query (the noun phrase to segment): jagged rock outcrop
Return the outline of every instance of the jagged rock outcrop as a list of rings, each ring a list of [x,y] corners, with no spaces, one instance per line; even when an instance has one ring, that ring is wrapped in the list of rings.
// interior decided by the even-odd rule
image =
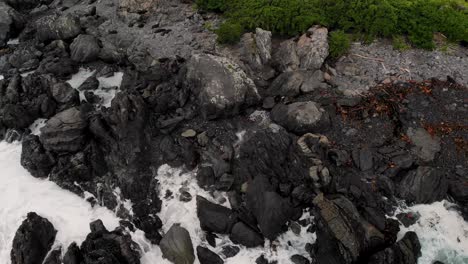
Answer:
[[[42,178],[48,177],[49,174],[55,164],[56,160],[52,153],[49,152],[44,149],[40,141],[38,136],[34,135],[29,135],[24,138],[22,142],[21,165],[27,169],[31,174],[32,176]]]
[[[13,244],[11,252],[11,260],[12,264],[41,264],[54,243],[55,237],[57,232],[49,221],[33,212],[28,213],[26,218],[18,229],[13,240]]]

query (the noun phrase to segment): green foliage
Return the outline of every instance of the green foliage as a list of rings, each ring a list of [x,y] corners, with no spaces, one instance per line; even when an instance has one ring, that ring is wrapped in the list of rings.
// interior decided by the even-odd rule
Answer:
[[[399,35],[395,35],[394,37],[393,35],[392,44],[394,49],[397,50],[402,51],[410,49],[410,45],[407,42],[403,36]]]
[[[345,31],[339,30],[330,33],[329,44],[329,48],[330,56],[335,59],[338,58],[347,53],[350,47],[350,39],[348,35],[343,32]]]
[[[401,35],[407,36],[408,40],[416,47],[434,49],[433,34],[439,32],[443,34],[451,41],[457,42],[462,41],[468,41],[468,4],[461,0],[326,0],[197,0],[197,4],[201,9],[219,12],[223,12],[226,18],[237,23],[245,30],[251,31],[258,27],[271,31],[276,34],[285,35],[295,35],[304,31],[315,24],[325,25],[332,30],[342,30],[346,32],[362,35],[364,40],[371,40],[376,37],[391,37]]]
[[[216,31],[218,37],[217,40],[219,43],[226,44],[231,44],[235,43],[239,41],[243,32],[243,28],[242,27],[239,23],[233,22],[229,20],[220,25],[220,26]]]
[[[226,1],[227,0],[196,0],[195,2],[198,7],[203,10],[208,11],[217,12],[221,12],[225,11],[227,6]]]

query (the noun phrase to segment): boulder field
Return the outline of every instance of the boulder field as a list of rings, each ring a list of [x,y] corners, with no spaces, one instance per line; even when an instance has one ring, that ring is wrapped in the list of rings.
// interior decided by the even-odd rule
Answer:
[[[467,87],[452,77],[414,81],[375,74],[372,87],[362,89],[350,80],[349,57],[335,62],[329,58],[328,28],[315,25],[299,37],[278,39],[269,32],[259,28],[244,35],[238,46],[220,46],[206,24],[219,22],[217,15],[200,13],[191,7],[193,1],[127,0],[77,1],[0,1],[0,96],[0,137],[7,141],[22,140],[21,164],[33,177],[47,178],[63,188],[88,199],[89,203],[113,209],[123,221],[121,227],[109,232],[100,220],[90,223],[90,232],[84,242],[52,248],[57,232],[48,220],[31,212],[20,226],[13,241],[11,260],[13,264],[92,264],[103,263],[139,264],[142,251],[129,235],[129,230],[140,229],[151,243],[159,246],[164,258],[175,264],[218,264],[248,248],[264,247],[267,242],[273,243],[288,230],[298,230],[305,240],[315,232],[317,244],[309,240],[299,254],[291,256],[290,263],[350,264],[354,263],[415,264],[421,255],[421,245],[416,233],[408,232],[397,242],[400,221],[389,217],[401,201],[411,204],[436,202],[450,197],[468,219],[468,176],[466,164],[468,152]],[[221,191],[227,198],[227,203],[219,203],[210,196],[193,195],[181,189],[181,202],[194,201],[203,237],[196,237],[181,225],[165,226],[158,215],[165,199],[170,196],[155,175],[163,164],[193,172],[193,180],[210,195]],[[124,73],[119,87],[102,87],[102,80],[117,73]],[[72,85],[71,78],[84,68],[93,72],[77,85]],[[43,128],[33,134],[30,127],[36,119],[47,119]],[[216,236],[224,236],[237,246],[216,245]],[[104,93],[113,96],[108,108],[99,97]],[[274,263],[263,255],[250,263]],[[120,204],[122,200],[131,200],[131,211]],[[306,224],[300,217],[306,212],[313,216]],[[307,225],[306,235],[299,230]],[[17,37],[18,43],[8,41]]]

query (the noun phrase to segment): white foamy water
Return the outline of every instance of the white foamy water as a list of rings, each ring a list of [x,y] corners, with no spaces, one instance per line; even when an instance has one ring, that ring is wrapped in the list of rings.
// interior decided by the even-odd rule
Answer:
[[[416,212],[421,215],[420,219],[413,225],[407,228],[401,225],[400,238],[408,231],[413,231],[417,233],[422,247],[422,255],[417,264],[431,264],[435,261],[440,261],[447,264],[468,264],[468,223],[464,221],[461,215],[454,209],[454,205],[446,201],[442,201],[427,205],[417,205],[407,208],[398,209],[397,213],[402,212]]]
[[[0,200],[2,203],[0,209],[0,263],[10,263],[10,252],[13,238],[17,229],[25,218],[28,212],[35,212],[39,215],[48,219],[54,226],[58,230],[56,238],[56,245],[63,245],[65,248],[74,241],[81,243],[89,232],[89,223],[97,219],[101,219],[107,228],[111,230],[118,226],[118,218],[110,211],[101,207],[92,207],[80,197],[60,188],[54,183],[47,180],[43,180],[34,178],[20,165],[21,143],[17,143],[8,144],[4,142],[0,142]]]
[[[119,91],[122,82],[123,76],[123,72],[114,72],[113,76],[107,77],[101,77],[97,78],[99,82],[99,88],[93,91],[96,96],[100,97],[102,101],[101,105],[105,107],[110,107],[112,100]],[[76,74],[72,75],[71,79],[67,81],[74,89],[78,89],[80,85],[85,82],[87,78],[91,77],[96,71],[84,68],[80,68]],[[81,101],[86,101],[84,94],[84,91],[79,91]]]
[[[2,75],[0,75],[0,80],[3,80],[4,78],[4,76]]]
[[[17,38],[13,39],[11,39],[6,43],[9,45],[18,45],[19,43],[19,39]]]
[[[40,135],[40,129],[46,125],[47,120],[48,119],[40,118],[32,122],[34,123],[30,125],[29,129],[31,130],[31,134],[36,135]]]

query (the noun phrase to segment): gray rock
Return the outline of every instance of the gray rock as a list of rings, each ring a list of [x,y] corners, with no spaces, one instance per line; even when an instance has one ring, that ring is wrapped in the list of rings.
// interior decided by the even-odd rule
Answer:
[[[36,69],[39,65],[39,60],[42,53],[37,50],[33,45],[27,45],[16,49],[8,58],[8,62],[14,67],[18,69],[20,72],[24,72]]]
[[[98,89],[100,83],[99,82],[95,75],[88,77],[78,88],[79,91],[90,91]]]
[[[296,133],[301,134],[309,132],[316,132],[325,129],[329,126],[330,122],[328,114],[324,109],[320,107],[317,103],[309,101],[310,102],[300,102],[289,104],[290,105],[279,104],[274,107],[271,113],[272,120],[291,131]]]
[[[261,70],[265,64],[269,63],[271,56],[271,37],[272,35],[270,31],[266,31],[259,28],[257,28],[255,33],[247,33],[242,37],[241,44],[241,55],[244,61],[246,61],[252,69],[257,70]]]
[[[62,104],[73,103],[78,102],[79,98],[79,94],[77,90],[73,89],[70,84],[65,82],[60,82],[62,83],[57,83],[51,86],[51,93],[53,97],[57,102]]]
[[[164,257],[175,264],[193,264],[195,259],[194,251],[190,235],[188,231],[184,228],[178,225],[173,225],[169,230],[164,236],[161,241],[159,245]]]
[[[296,43],[291,39],[285,41],[281,43],[279,47],[273,55],[273,59],[274,63],[278,68],[281,72],[294,71],[299,68],[300,60],[296,50]]]
[[[83,118],[79,109],[75,107],[73,107],[57,114],[47,121],[46,125],[41,130],[40,139],[46,150],[50,150],[58,152],[75,152],[81,149],[82,145],[84,144],[85,138],[84,131],[87,125],[87,121]]]
[[[64,16],[51,15],[43,17],[34,22],[35,27],[37,32],[36,36],[40,41],[44,41],[60,39],[64,40],[71,39],[75,37],[81,33],[81,27],[77,18],[72,16],[73,15],[62,15]]]
[[[299,39],[297,43],[297,53],[299,57],[300,61],[300,68],[306,70],[316,70],[320,69],[323,63],[328,56],[329,52],[328,39],[328,29],[324,27],[314,26],[307,31],[307,33],[303,34]]]
[[[0,47],[4,47],[7,43],[10,38],[19,32],[18,31],[22,29],[24,22],[23,17],[14,9],[4,2],[2,0],[0,3]]]
[[[71,57],[74,61],[81,62],[91,62],[97,59],[100,53],[101,48],[100,47],[97,40],[94,36],[81,34],[75,38],[73,42],[70,46]]]
[[[444,199],[448,190],[448,181],[444,172],[440,170],[431,167],[421,166],[414,171],[409,172],[403,179],[398,190],[399,196],[408,202],[423,203],[430,203]]]
[[[272,96],[289,96],[293,97],[297,96],[301,92],[301,88],[305,77],[303,71],[288,71],[290,72],[285,72],[279,75],[272,83],[269,89],[269,94]]]
[[[187,65],[186,85],[197,98],[201,114],[206,118],[211,119],[223,116],[229,116],[238,113],[240,109],[252,104],[260,99],[256,88],[253,82],[238,65],[226,58],[207,54],[194,54]]]
[[[315,89],[322,88],[327,88],[327,84],[325,82],[324,74],[321,70],[317,70],[315,71],[305,71],[304,74],[305,74],[304,81],[302,85],[300,90],[304,93],[308,93],[314,91]]]
[[[427,162],[434,160],[435,156],[441,149],[440,142],[440,138],[436,136],[432,136],[423,128],[408,128],[407,133],[410,140],[415,146],[412,150],[422,161]]]
[[[21,165],[25,168],[30,172],[32,176],[36,177],[43,178],[47,177],[52,169],[55,162],[53,155],[45,150],[39,140],[38,136],[32,135],[33,134],[26,136],[23,140],[22,144],[21,161]]]

